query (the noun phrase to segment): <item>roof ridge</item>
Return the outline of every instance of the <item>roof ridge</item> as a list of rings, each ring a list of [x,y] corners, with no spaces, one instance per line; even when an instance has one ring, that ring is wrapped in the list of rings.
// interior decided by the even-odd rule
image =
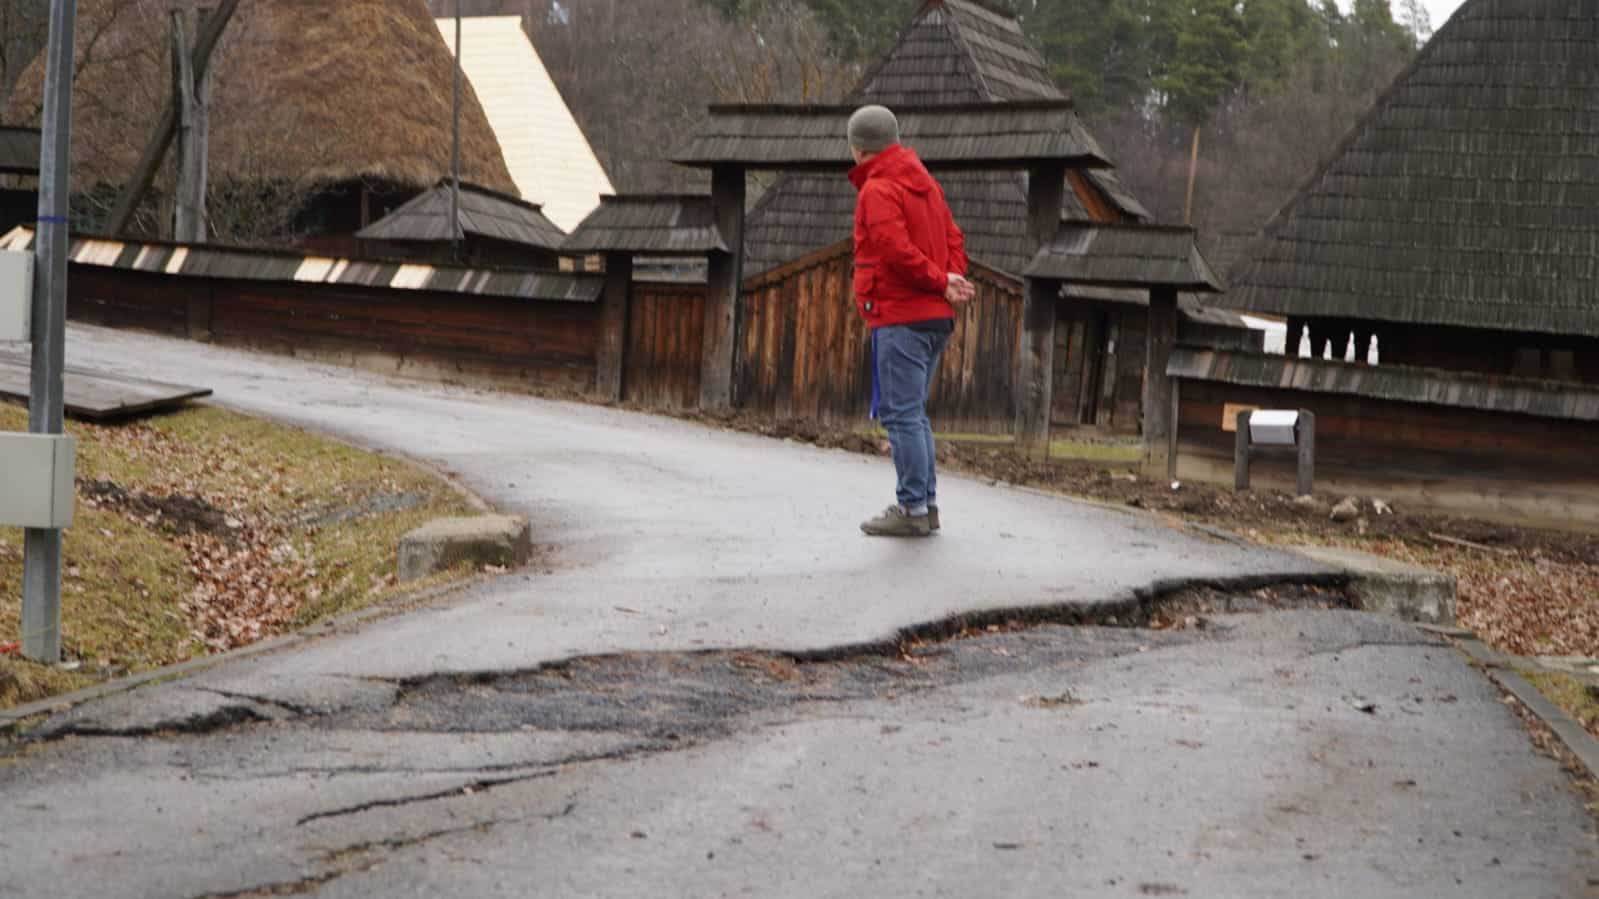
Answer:
[[[977,84],[981,94],[995,101],[1001,100],[998,94],[992,87],[977,61],[975,52],[966,37],[956,15],[947,2],[943,4],[948,15],[944,27],[961,50],[957,58],[962,66],[967,69]]]

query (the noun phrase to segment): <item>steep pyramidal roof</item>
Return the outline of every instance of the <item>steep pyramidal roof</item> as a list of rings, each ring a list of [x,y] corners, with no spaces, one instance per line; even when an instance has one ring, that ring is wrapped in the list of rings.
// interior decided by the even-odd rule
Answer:
[[[1242,276],[1237,306],[1303,317],[1334,317],[1599,336],[1599,4],[1591,0],[1468,0],[1345,139],[1334,157],[1272,221]]]
[[[1049,78],[1044,61],[1022,32],[1018,21],[967,0],[928,0],[900,35],[896,44],[871,66],[849,100],[895,106],[998,102],[1064,98]],[[784,174],[760,200],[747,223],[745,274],[751,277],[849,238],[856,193],[846,179],[838,175]],[[990,266],[1018,275],[1035,252],[1025,233],[1026,197],[1023,177],[1014,173],[961,173],[939,175],[955,217],[966,233],[970,255]],[[1083,173],[1089,188],[1125,219],[1142,220],[1149,216],[1109,169]],[[1063,219],[1089,221],[1090,216],[1072,191],[1067,191]]]

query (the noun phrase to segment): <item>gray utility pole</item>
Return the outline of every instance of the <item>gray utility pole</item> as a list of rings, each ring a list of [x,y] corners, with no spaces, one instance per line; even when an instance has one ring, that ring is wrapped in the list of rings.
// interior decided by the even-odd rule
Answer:
[[[460,222],[461,143],[460,130],[463,73],[462,62],[462,24],[460,0],[455,0],[455,42],[454,49],[455,65],[453,90],[452,163],[452,186],[450,222],[453,255],[456,261],[460,260],[460,241],[462,236]]]
[[[199,37],[214,9],[195,9],[190,0],[185,5],[172,9],[172,72],[174,80],[173,102],[178,110],[178,138],[176,206],[174,221],[174,239],[181,243],[204,243],[208,233],[206,198],[208,183],[209,112],[212,77],[212,67],[197,68],[193,63],[194,48],[190,47],[189,32]]]
[[[40,164],[38,218],[35,242],[35,277],[33,299],[29,431],[35,434],[61,435],[64,425],[64,389],[63,382],[69,234],[69,198],[71,97],[76,9],[76,0],[51,0]],[[60,593],[62,530],[30,529],[25,531],[22,622],[23,652],[28,659],[51,664],[61,661]]]

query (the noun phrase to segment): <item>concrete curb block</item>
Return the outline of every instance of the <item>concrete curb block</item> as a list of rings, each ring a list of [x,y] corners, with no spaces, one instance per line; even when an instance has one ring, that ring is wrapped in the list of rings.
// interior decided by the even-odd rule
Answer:
[[[397,575],[400,582],[414,581],[465,562],[478,566],[520,567],[530,560],[532,549],[530,524],[521,516],[486,515],[469,518],[445,518],[432,521],[403,536],[398,549]]]
[[[1433,625],[1453,625],[1456,619],[1457,582],[1454,576],[1367,553],[1335,547],[1303,546],[1292,550],[1322,565],[1346,572],[1350,578],[1349,592],[1361,609],[1411,622]]]
[[[1587,730],[1518,674],[1514,668],[1515,658],[1506,656],[1487,647],[1472,635],[1455,638],[1460,650],[1480,664],[1490,680],[1512,695],[1539,719],[1583,765],[1591,777],[1599,778],[1599,742]]]

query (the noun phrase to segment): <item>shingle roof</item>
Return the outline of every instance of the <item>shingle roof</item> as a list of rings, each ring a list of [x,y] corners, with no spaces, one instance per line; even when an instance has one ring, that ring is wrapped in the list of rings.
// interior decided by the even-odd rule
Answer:
[[[1147,225],[1070,225],[1061,228],[1054,242],[1039,252],[1024,273],[1029,276],[1056,279],[1079,285],[1140,288],[1166,286],[1197,292],[1220,292],[1225,288],[1199,251],[1192,228]]]
[[[659,255],[700,255],[713,250],[726,252],[729,248],[716,225],[709,197],[701,195],[624,195],[602,197],[600,206],[590,214],[566,240],[563,250],[572,253],[625,252]]]
[[[393,290],[430,291],[537,300],[587,303],[597,301],[603,288],[602,276],[544,271],[477,268],[409,263],[399,261],[326,257],[271,250],[258,250],[216,246],[129,241],[73,236],[67,256],[73,264],[172,276],[254,281],[352,285]],[[0,239],[0,250],[31,250],[35,234],[29,227],[17,227]]]
[[[559,249],[565,238],[564,233],[543,214],[540,206],[503,194],[462,182],[459,210],[459,232],[464,235],[488,238],[551,250]],[[357,234],[362,239],[401,241],[449,241],[455,236],[449,220],[452,203],[450,184],[443,183],[421,194]]]
[[[513,181],[522,197],[540,204],[550,219],[565,231],[574,228],[598,203],[601,195],[613,192],[610,180],[524,29],[521,15],[468,17],[462,20],[463,68],[484,109],[488,122],[499,142]],[[455,20],[443,17],[436,21],[453,53]]]
[[[1342,142],[1335,155],[1268,225],[1265,238],[1240,277],[1239,308],[1308,317],[1334,317],[1599,336],[1599,6],[1591,0],[1468,0]]]
[[[895,109],[902,138],[931,168],[1022,168],[1039,161],[1061,161],[1082,169],[1107,166],[1102,150],[1078,120],[1069,99],[978,103],[926,107],[901,105]],[[711,106],[708,122],[672,158],[680,164],[702,167],[720,163],[734,163],[757,167],[800,167],[848,171],[854,164],[843,136],[854,106],[784,105]]]
[[[1062,99],[1066,96],[1050,81],[1045,63],[1023,33],[1017,20],[964,0],[930,0],[901,32],[898,42],[870,67],[850,98],[852,103],[881,103],[891,107]],[[856,193],[846,179],[837,175],[791,173],[782,175],[757,203],[746,226],[746,273],[757,274],[812,253],[849,236]],[[1006,273],[1018,274],[1030,260],[1033,248],[1026,236],[1025,178],[1012,172],[942,173],[939,177],[956,218],[966,233],[970,255]],[[1126,219],[1143,220],[1150,217],[1111,169],[1093,169],[1086,174]],[[1072,191],[1067,190],[1062,212],[1064,220],[1087,221],[1090,217]]]
[[[1246,386],[1287,389],[1583,421],[1599,421],[1599,387],[1561,382],[1390,365],[1355,366],[1336,361],[1177,347],[1170,360],[1166,372],[1173,377]]]

